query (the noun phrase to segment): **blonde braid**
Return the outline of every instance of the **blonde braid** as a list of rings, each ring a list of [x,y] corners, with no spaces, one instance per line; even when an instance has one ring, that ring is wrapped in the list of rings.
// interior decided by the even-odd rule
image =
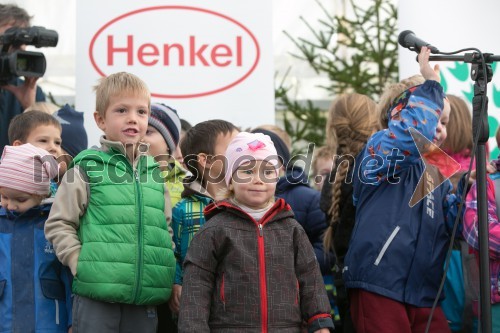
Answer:
[[[329,180],[334,182],[331,189],[332,202],[327,213],[332,217],[324,235],[324,248],[329,249],[333,248],[334,226],[339,222],[341,198],[341,186],[347,177],[350,166],[354,165],[355,157],[365,145],[370,135],[378,129],[378,120],[375,114],[376,104],[368,97],[364,95],[354,93],[350,94],[342,95],[333,102],[330,109],[326,129],[327,144],[331,146],[336,155],[335,160],[336,171],[335,178]]]

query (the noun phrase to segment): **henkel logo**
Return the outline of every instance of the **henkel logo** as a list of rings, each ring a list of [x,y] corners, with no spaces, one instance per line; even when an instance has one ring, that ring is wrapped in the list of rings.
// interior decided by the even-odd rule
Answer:
[[[258,65],[260,56],[259,43],[250,30],[241,23],[226,15],[202,8],[182,6],[158,6],[136,10],[114,18],[99,29],[92,38],[89,48],[89,57],[93,67],[102,76],[121,71],[131,72],[141,77],[148,85],[153,97],[164,98],[189,98],[205,96],[221,92],[236,86],[248,78]]]

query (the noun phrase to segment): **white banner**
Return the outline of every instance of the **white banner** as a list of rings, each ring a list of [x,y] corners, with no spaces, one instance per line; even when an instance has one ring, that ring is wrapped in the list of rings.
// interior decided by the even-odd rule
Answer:
[[[451,52],[466,48],[477,48],[483,53],[491,53],[495,55],[500,55],[500,45],[497,34],[500,29],[500,21],[498,17],[500,10],[500,3],[496,0],[480,0],[473,2],[465,0],[422,0],[418,1],[399,1],[399,14],[398,19],[399,31],[410,30],[414,32],[417,37],[436,47],[442,52]],[[441,81],[446,93],[457,95],[471,102],[473,95],[473,82],[470,77],[471,63],[448,62],[439,62],[441,70]],[[488,87],[489,107],[488,107],[490,134],[489,146],[491,158],[496,158],[500,152],[495,141],[495,136],[500,117],[500,70],[495,70],[500,67],[493,63],[494,76]],[[418,73],[418,64],[416,60],[416,53],[400,47],[399,52],[400,68],[400,78],[404,78]],[[474,51],[465,51],[471,53]]]
[[[153,1],[88,0],[77,2],[76,110],[85,111],[90,144],[97,144],[100,133],[93,119],[95,108],[95,95],[92,89],[100,78],[116,72],[125,71],[138,75],[146,82],[152,94],[152,102],[162,102],[176,109],[181,117],[193,124],[210,119],[224,119],[244,128],[274,122],[274,100],[271,3],[261,0],[249,2],[224,0],[210,1]]]

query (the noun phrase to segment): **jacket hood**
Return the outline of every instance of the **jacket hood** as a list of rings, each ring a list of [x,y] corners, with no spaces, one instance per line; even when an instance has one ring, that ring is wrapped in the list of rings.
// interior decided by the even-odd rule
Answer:
[[[164,171],[165,179],[167,181],[178,181],[178,180],[183,178],[188,175],[188,171],[182,167],[182,165],[176,160],[168,164],[168,170]]]
[[[234,214],[246,218],[250,216],[240,208],[234,204],[228,199],[212,203],[204,208],[204,213],[206,221],[207,221],[221,212],[228,211]],[[261,223],[265,223],[271,220],[276,220],[293,217],[294,215],[292,210],[290,206],[286,203],[284,199],[278,198],[274,204],[264,216]]]
[[[298,167],[293,167],[292,169],[288,169],[283,177],[279,178],[277,185],[276,192],[279,193],[285,192],[292,187],[299,186],[305,186],[309,187],[309,181],[306,172],[302,168]]]

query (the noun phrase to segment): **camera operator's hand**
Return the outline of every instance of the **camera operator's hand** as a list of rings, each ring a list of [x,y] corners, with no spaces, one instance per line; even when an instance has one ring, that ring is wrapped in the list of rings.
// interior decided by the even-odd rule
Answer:
[[[0,87],[1,88],[6,90],[12,93],[18,100],[23,108],[24,109],[29,107],[35,103],[36,94],[37,88],[36,82],[38,79],[38,77],[24,77],[24,84],[19,86],[9,85],[4,85]]]

